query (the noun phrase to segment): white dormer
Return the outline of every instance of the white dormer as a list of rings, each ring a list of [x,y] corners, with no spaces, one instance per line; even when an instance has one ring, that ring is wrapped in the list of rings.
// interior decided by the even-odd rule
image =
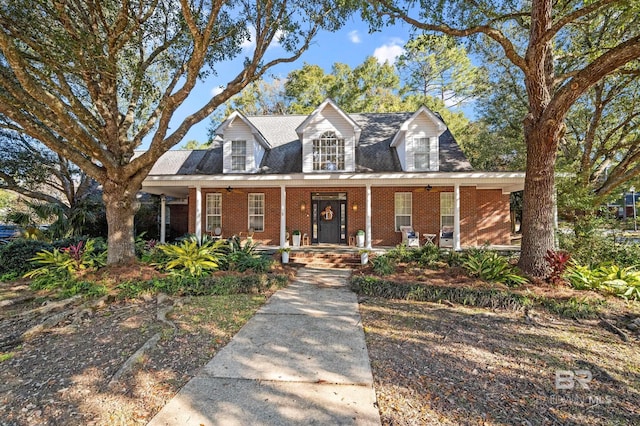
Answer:
[[[303,173],[334,171],[344,171],[351,172],[355,170],[355,149],[361,133],[361,128],[331,100],[327,99],[296,128],[296,132],[302,144],[303,166]]]
[[[390,146],[396,148],[401,165],[403,170],[411,172],[416,171],[439,171],[439,137],[445,132],[447,128],[443,121],[424,105],[407,120],[403,123],[399,131],[394,137]]]
[[[271,148],[269,144],[263,136],[251,122],[241,112],[235,111],[216,129],[216,134],[221,136],[223,140],[223,173],[255,173],[259,167],[266,150]]]

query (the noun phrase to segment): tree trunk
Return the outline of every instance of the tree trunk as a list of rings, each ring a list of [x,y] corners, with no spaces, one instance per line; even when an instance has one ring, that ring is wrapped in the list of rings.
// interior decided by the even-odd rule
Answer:
[[[536,123],[530,127],[525,124],[525,139],[527,147],[527,157],[525,182],[523,198],[521,255],[518,266],[526,273],[534,277],[543,278],[548,274],[548,266],[544,258],[548,249],[554,249],[554,216],[553,212],[555,187],[554,169],[558,144],[563,128],[562,123],[544,121]]]
[[[110,182],[103,186],[103,198],[106,209],[106,217],[108,225],[108,251],[107,264],[122,264],[134,262],[136,258],[135,253],[134,228],[134,217],[139,208],[140,204],[137,199],[138,186],[131,182],[126,183],[118,182]]]

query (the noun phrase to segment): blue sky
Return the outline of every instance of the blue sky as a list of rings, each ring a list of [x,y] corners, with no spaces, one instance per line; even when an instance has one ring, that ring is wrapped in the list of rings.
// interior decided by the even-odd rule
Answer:
[[[352,68],[364,62],[365,58],[369,56],[374,56],[382,63],[387,60],[393,62],[402,52],[402,46],[409,40],[412,28],[405,24],[399,24],[395,26],[386,28],[382,31],[369,34],[367,24],[355,18],[346,23],[340,31],[334,33],[324,32],[319,33],[309,50],[303,53],[298,61],[288,64],[281,64],[268,71],[268,75],[283,78],[292,70],[301,68],[304,63],[320,65],[326,72],[330,72],[332,65],[336,62],[346,63]],[[242,64],[242,58],[229,63],[224,63],[219,67],[217,76],[212,76],[197,86],[181,109],[174,116],[175,121],[181,120],[187,115],[203,105],[213,93],[226,83],[238,73]],[[209,120],[205,119],[190,130],[178,147],[188,140],[194,139],[200,142],[207,141],[207,129],[209,125]],[[286,52],[278,46],[271,47],[268,55],[281,56]],[[248,50],[253,48],[248,42],[244,48]]]

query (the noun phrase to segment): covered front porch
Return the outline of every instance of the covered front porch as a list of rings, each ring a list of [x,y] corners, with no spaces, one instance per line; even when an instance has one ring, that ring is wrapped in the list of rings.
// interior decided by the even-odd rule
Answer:
[[[253,231],[253,239],[266,247],[281,247],[291,243],[294,231],[299,231],[311,246],[333,245],[348,247],[359,230],[364,231],[365,248],[392,247],[402,242],[401,225],[411,226],[420,237],[423,245],[425,235],[440,235],[444,226],[451,227],[451,248],[458,250],[465,246],[475,246],[487,244],[508,245],[510,230],[509,193],[522,189],[523,173],[462,173],[400,173],[378,174],[324,174],[281,176],[272,175],[250,176],[195,176],[189,180],[176,176],[149,176],[142,186],[145,192],[161,195],[161,223],[166,222],[167,196],[181,199],[188,204],[188,228],[190,233],[201,236],[219,229],[224,238]],[[161,241],[166,238],[161,226]]]

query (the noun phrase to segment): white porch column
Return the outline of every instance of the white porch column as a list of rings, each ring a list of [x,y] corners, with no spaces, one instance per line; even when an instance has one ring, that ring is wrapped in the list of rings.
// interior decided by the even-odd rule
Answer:
[[[371,190],[371,184],[366,184],[366,214],[365,225],[366,231],[365,229],[366,240],[365,242],[366,248],[371,249],[372,247],[372,213]]]
[[[163,193],[160,197],[161,204],[160,209],[160,243],[165,243],[166,237],[166,197]]]
[[[453,242],[453,249],[458,252],[461,248],[460,235],[460,186],[456,183],[454,186],[454,219]]]
[[[197,239],[201,241],[202,233],[202,193],[201,186],[197,185],[196,188],[195,211],[195,234]]]
[[[284,247],[286,240],[286,189],[285,185],[281,185],[280,189],[281,191],[281,203],[280,210],[281,208],[280,229],[280,247]]]

